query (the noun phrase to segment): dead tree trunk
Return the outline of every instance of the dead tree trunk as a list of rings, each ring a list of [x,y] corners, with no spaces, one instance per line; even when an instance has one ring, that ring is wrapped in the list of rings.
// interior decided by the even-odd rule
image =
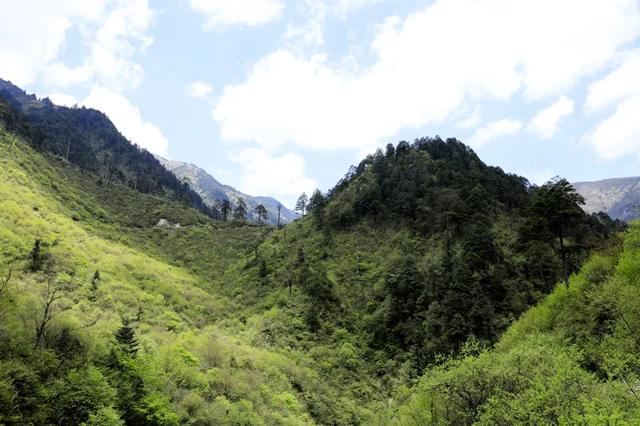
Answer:
[[[52,280],[48,280],[47,285],[47,290],[45,294],[43,307],[42,308],[42,316],[36,319],[36,335],[34,349],[38,349],[42,342],[44,336],[47,330],[48,325],[55,315],[54,309],[55,302],[61,298],[60,289],[54,287]]]

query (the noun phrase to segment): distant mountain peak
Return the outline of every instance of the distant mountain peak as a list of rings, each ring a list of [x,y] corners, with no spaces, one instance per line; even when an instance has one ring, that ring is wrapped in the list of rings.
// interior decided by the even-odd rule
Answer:
[[[585,199],[585,211],[592,213],[603,211],[613,218],[623,220],[628,222],[640,218],[640,177],[624,177],[622,178],[613,178],[590,182],[577,182],[573,184],[576,189]]]
[[[187,178],[190,187],[201,196],[205,203],[211,206],[218,200],[227,200],[234,204],[241,198],[245,199],[249,207],[248,217],[251,221],[255,219],[255,207],[261,204],[267,209],[268,215],[267,222],[273,224],[277,223],[278,205],[282,206],[280,214],[281,216],[281,223],[289,223],[296,219],[298,215],[286,207],[273,197],[265,196],[254,196],[246,194],[230,186],[220,182],[204,170],[196,165],[191,163],[167,159],[157,155],[155,156],[165,168],[172,172],[180,179]]]

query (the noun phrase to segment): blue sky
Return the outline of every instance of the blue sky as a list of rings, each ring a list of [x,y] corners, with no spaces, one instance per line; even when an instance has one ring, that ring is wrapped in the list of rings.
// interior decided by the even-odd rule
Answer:
[[[130,140],[168,158],[196,163],[222,181],[253,195],[274,195],[290,206],[302,191],[331,188],[350,166],[386,143],[426,136],[456,137],[471,145],[485,162],[522,175],[539,184],[557,174],[576,181],[640,175],[640,0],[634,0],[208,0],[28,0],[3,3],[0,18],[0,76],[63,105],[81,104],[104,110]]]

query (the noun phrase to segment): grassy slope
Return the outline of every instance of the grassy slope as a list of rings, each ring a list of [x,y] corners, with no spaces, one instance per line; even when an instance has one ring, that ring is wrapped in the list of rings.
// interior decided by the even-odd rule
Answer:
[[[640,343],[637,334],[640,324],[640,226],[636,222],[625,236],[624,250],[596,254],[571,281],[568,288],[562,283],[540,304],[526,312],[505,334],[493,350],[482,350],[472,345],[468,346],[467,355],[427,372],[414,388],[400,393],[400,402],[383,420],[384,424],[412,425],[435,424],[576,424],[627,425],[638,424],[640,417],[640,399],[638,393],[640,382]]]
[[[105,357],[123,318],[140,319],[134,323],[142,347],[141,354],[145,362],[145,384],[168,400],[173,410],[183,419],[215,419],[223,424],[308,424],[319,418],[332,419],[341,424],[360,422],[372,413],[355,402],[351,393],[344,394],[345,383],[334,386],[326,384],[322,373],[326,356],[317,357],[284,345],[263,344],[265,334],[260,327],[277,315],[271,309],[248,319],[238,314],[238,306],[246,306],[239,290],[224,271],[263,239],[267,231],[254,227],[237,227],[211,223],[198,213],[150,196],[142,196],[121,186],[96,184],[93,176],[83,174],[62,160],[37,153],[22,143],[17,143],[11,152],[3,136],[0,152],[0,269],[14,268],[9,296],[0,301],[3,324],[0,334],[6,344],[3,353],[18,356],[34,337],[32,322],[41,302],[47,279],[43,273],[28,273],[25,260],[37,237],[49,244],[48,250],[54,260],[55,281],[69,289],[57,306],[52,328],[69,327],[88,349],[87,360]],[[162,229],[151,226],[161,218],[181,223],[181,229]],[[96,269],[103,277],[97,291],[90,290],[90,281]],[[246,261],[242,260],[231,269],[247,271]],[[371,384],[363,386],[368,394],[364,399],[373,398]],[[339,361],[353,359],[352,353],[342,353]],[[0,381],[7,370],[0,368]]]

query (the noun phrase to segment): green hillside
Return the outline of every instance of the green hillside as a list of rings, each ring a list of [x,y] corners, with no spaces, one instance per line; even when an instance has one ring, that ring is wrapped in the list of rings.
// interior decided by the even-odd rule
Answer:
[[[240,288],[225,281],[225,271],[232,263],[241,270],[248,267],[241,258],[253,259],[256,245],[271,231],[257,227],[216,223],[192,209],[115,184],[97,183],[97,177],[85,173],[60,158],[36,152],[20,140],[11,148],[9,135],[3,132],[0,150],[0,287],[0,424],[122,424],[311,424],[315,415],[338,419],[343,424],[359,422],[370,412],[339,393],[344,390],[319,373],[321,362],[294,348],[263,344],[266,323],[278,318],[276,307],[259,317],[246,318],[239,313],[243,306]],[[182,224],[180,228],[154,226],[162,218]],[[375,386],[365,383],[364,388],[370,398]]]
[[[466,347],[465,354],[427,372],[414,388],[406,391],[399,406],[394,408],[383,423],[403,425],[423,425],[476,424],[480,425],[521,424],[636,425],[640,416],[640,401],[638,394],[640,363],[637,331],[640,324],[640,244],[640,225],[634,224],[625,236],[623,246],[594,255],[578,274],[572,277],[568,286],[560,285],[539,305],[531,309],[507,331],[493,350],[483,350],[472,344]]]
[[[603,283],[617,252],[615,235],[624,226],[603,215],[586,215],[580,208],[580,197],[560,178],[536,189],[522,178],[485,165],[471,150],[457,140],[424,139],[387,147],[352,169],[328,194],[313,194],[306,217],[279,230],[238,222],[218,222],[170,197],[143,193],[117,181],[105,180],[55,154],[34,149],[31,142],[3,129],[0,142],[0,424],[172,425],[381,424],[436,421],[422,417],[429,395],[464,365],[485,362],[488,368],[520,368],[507,348],[533,349],[532,364],[559,348],[558,369],[579,358],[575,373],[586,374],[594,387],[610,372],[598,360],[609,359],[588,335],[593,329],[580,329],[573,347],[554,332],[529,341],[521,323],[535,329],[550,300],[562,298],[563,286],[509,330],[513,321],[552,291],[557,283],[576,272],[594,249],[608,253],[586,264]],[[446,417],[442,424],[468,424],[483,414],[445,398],[437,400],[438,410],[474,417]],[[584,307],[568,305],[556,307],[577,315]],[[571,279],[570,293],[579,287],[580,275]],[[555,330],[555,316],[548,315],[546,328]],[[571,322],[591,324],[589,318],[571,318]],[[622,393],[606,395],[622,404]],[[487,402],[474,396],[479,411]]]

